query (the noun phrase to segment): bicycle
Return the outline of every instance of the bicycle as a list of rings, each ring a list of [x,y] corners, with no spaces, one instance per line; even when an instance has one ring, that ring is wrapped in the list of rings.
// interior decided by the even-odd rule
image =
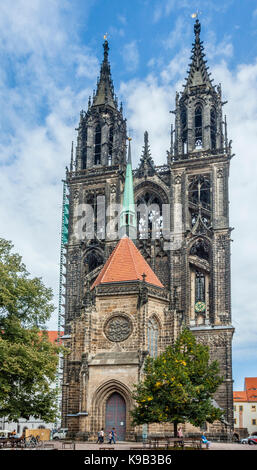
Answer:
[[[26,438],[25,446],[27,447],[34,448],[38,446],[39,444],[40,438],[39,436],[35,436],[31,435]]]

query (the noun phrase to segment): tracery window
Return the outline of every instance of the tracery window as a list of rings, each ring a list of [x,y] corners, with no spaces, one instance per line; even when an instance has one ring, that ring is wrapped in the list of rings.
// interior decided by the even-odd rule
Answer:
[[[157,321],[153,318],[151,318],[148,322],[148,351],[150,356],[155,358],[158,354],[158,342],[159,330]]]
[[[194,122],[195,126],[195,148],[202,148],[202,142],[203,144],[202,137],[202,107],[199,105],[197,105],[195,109],[195,117]]]
[[[209,175],[197,175],[190,178],[188,193],[188,197],[189,209],[191,217],[191,224],[193,228],[197,220],[200,210],[201,212],[201,217],[203,222],[207,225],[210,223],[211,213],[211,198],[210,183],[210,179]]]
[[[142,239],[153,238],[157,239],[161,237],[163,225],[162,206],[161,200],[154,194],[147,191],[143,196],[140,196],[137,200],[137,218],[138,238]]]
[[[95,137],[94,156],[94,164],[97,165],[101,163],[101,127],[99,123],[96,127],[95,132]]]

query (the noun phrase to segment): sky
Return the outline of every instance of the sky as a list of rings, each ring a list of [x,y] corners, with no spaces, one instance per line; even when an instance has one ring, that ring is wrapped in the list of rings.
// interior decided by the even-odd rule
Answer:
[[[186,77],[194,38],[192,13],[198,10],[206,56],[215,85],[221,83],[224,101],[228,101],[223,110],[227,117],[229,138],[233,141],[232,148],[235,155],[231,162],[230,177],[230,225],[235,228],[232,233],[232,323],[235,328],[233,344],[233,374],[235,390],[243,389],[245,377],[256,376],[257,320],[257,246],[256,242],[257,224],[256,212],[257,188],[257,47],[257,2],[253,0],[144,0],[119,1],[115,0],[13,0],[11,9],[6,2],[0,2],[0,184],[1,191],[0,210],[0,237],[13,241],[15,251],[20,253],[31,275],[42,277],[44,283],[54,291],[56,308],[58,301],[62,190],[62,180],[65,176],[65,167],[69,164],[72,141],[76,142],[76,129],[81,109],[86,110],[89,96],[93,94],[103,55],[103,36],[107,32],[110,49],[109,56],[115,91],[123,107],[128,127],[133,138],[133,165],[137,167],[142,151],[144,131],[148,130],[151,153],[156,164],[166,164],[166,150],[170,147],[169,132],[173,117],[170,112],[175,106],[175,92],[181,90]],[[49,329],[58,329],[56,312],[48,323]]]

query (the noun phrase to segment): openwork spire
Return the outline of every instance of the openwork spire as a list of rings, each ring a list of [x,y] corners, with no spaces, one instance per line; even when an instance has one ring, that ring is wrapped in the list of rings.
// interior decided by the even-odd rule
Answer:
[[[207,61],[204,59],[205,55],[204,50],[203,43],[200,39],[201,25],[198,19],[197,19],[194,25],[195,40],[193,44],[191,59],[189,66],[188,76],[186,80],[185,90],[189,91],[188,90],[189,87],[201,86],[204,85],[208,87],[212,87],[212,82],[210,78],[210,74],[208,72],[208,68],[206,65]]]
[[[148,132],[146,131],[145,130],[144,137],[144,142],[143,151],[140,160],[139,166],[136,173],[139,176],[145,175],[146,178],[148,175],[152,175],[155,171],[154,164],[154,162],[151,156],[149,142],[148,136]]]
[[[126,235],[130,237],[131,239],[135,239],[137,235],[136,212],[134,198],[133,175],[132,171],[131,148],[131,140],[129,137],[128,156],[126,170],[125,183],[124,187],[123,200],[123,207],[122,207],[120,223],[121,236]]]
[[[104,54],[104,58],[101,66],[100,75],[100,79],[98,80],[96,93],[93,99],[93,106],[95,106],[107,104],[113,108],[117,109],[117,100],[114,94],[114,89],[113,82],[111,76],[110,64],[108,58],[109,48],[109,44],[106,38],[103,44]]]

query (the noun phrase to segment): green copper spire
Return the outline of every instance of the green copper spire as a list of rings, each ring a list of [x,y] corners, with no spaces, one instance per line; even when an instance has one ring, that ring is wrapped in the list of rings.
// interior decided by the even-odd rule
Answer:
[[[132,168],[131,153],[131,145],[130,143],[131,139],[129,139],[128,153],[128,157],[127,161],[125,182],[123,198],[123,205],[120,218],[120,233],[121,237],[125,235],[132,239],[136,239],[137,235],[137,228],[136,211],[134,199],[133,178]]]

